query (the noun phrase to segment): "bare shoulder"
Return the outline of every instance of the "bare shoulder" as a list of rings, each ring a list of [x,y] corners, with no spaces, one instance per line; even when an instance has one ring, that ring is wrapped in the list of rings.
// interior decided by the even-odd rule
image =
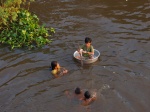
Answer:
[[[89,99],[88,100],[84,100],[82,101],[82,105],[86,106],[90,104],[96,100],[96,95],[93,96]]]

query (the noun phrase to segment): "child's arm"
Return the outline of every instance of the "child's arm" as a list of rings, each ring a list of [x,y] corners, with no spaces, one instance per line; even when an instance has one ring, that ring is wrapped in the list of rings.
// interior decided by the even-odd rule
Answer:
[[[94,55],[94,49],[92,45],[91,47],[91,52],[89,52],[89,56],[90,54]]]
[[[82,103],[83,106],[86,106],[90,104],[90,101],[87,101],[83,100]]]
[[[97,99],[96,98],[97,95],[95,91],[93,95],[92,94],[91,102]]]
[[[66,74],[67,72],[68,74],[68,70],[63,67],[59,67],[63,69],[59,74],[59,78],[60,77]]]
[[[58,68],[57,66],[56,70],[52,70],[51,73],[55,78],[57,78],[62,76],[68,72],[68,70],[64,69],[66,68],[60,67],[58,64]],[[60,70],[61,68],[62,70],[63,71]]]
[[[96,93],[94,93],[92,97],[89,99],[85,101],[86,100],[83,100],[82,105],[84,105],[85,106],[90,104],[91,103],[96,100]]]
[[[93,46],[91,46],[91,50],[90,51],[92,52],[86,52],[90,55],[94,55],[94,50]]]
[[[86,52],[90,55],[94,55],[94,52]]]
[[[92,98],[86,101],[84,101],[83,100],[82,105],[86,106],[90,104],[95,100],[96,100],[96,97],[92,97]]]

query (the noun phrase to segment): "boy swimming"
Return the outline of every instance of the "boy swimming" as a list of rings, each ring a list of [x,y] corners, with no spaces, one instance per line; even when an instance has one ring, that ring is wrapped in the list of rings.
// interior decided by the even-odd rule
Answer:
[[[78,87],[76,89],[75,87],[74,93],[70,93],[69,91],[65,91],[65,94],[68,96],[66,97],[73,99],[71,98],[75,98],[79,100],[83,100],[82,99],[84,95],[82,90]]]
[[[60,77],[61,76],[62,76],[68,72],[69,71],[63,68],[63,71],[61,71],[62,66],[61,68],[59,64],[57,61],[52,61],[51,64],[51,74],[56,78]]]
[[[85,93],[78,87],[77,87],[74,92],[74,94],[70,94],[70,92],[69,91],[65,91],[65,93],[69,99],[75,98],[81,101],[81,104],[84,106],[86,106],[90,104],[95,100],[96,100],[96,92],[93,92],[92,96],[89,91],[85,91]]]
[[[94,93],[91,97],[91,95],[89,91],[86,91],[84,94],[84,98],[82,100],[82,105],[86,106],[87,105],[88,105],[94,101],[95,99],[96,101],[96,93]]]
[[[78,87],[77,87],[74,92],[75,92],[75,97],[76,95],[77,99],[81,100],[83,97],[83,91]]]

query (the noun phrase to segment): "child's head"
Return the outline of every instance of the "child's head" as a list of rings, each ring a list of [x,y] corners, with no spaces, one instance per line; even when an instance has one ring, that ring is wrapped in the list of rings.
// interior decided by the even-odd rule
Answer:
[[[91,98],[91,96],[89,92],[90,91],[86,91],[84,94],[85,99],[87,99]]]
[[[80,94],[81,92],[81,90],[78,86],[75,90],[75,94]]]
[[[88,37],[85,38],[85,43],[91,43],[92,41],[92,39]]]
[[[85,38],[85,43],[88,48],[91,44],[92,40],[92,39],[88,37]]]
[[[52,70],[53,70],[58,66],[58,62],[57,61],[53,61],[52,60],[51,65]]]

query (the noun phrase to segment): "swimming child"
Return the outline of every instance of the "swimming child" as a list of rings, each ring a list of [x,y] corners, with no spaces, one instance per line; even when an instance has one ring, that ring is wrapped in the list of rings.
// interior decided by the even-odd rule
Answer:
[[[92,45],[91,46],[92,40],[92,39],[88,37],[86,37],[85,40],[85,45],[82,45],[80,49],[77,51],[79,52],[81,56],[90,58],[90,59],[94,58],[94,49]]]
[[[82,99],[84,96],[83,92],[78,86],[74,91],[74,93],[70,93],[69,91],[65,91],[65,94],[70,98],[76,98],[80,100],[82,100]]]
[[[90,95],[89,91],[86,91],[84,94],[84,98],[82,100],[82,105],[86,106],[87,105],[88,105],[94,101],[95,99],[96,101],[96,93],[94,93],[91,97],[91,93]]]
[[[76,95],[77,99],[82,100],[82,99],[84,95],[83,96],[83,91],[78,87],[77,87],[74,92],[75,92],[75,97]]]
[[[61,67],[60,66],[58,62],[56,61],[52,61],[51,64],[51,72],[54,77],[57,78],[61,76],[62,76],[68,72],[68,70],[64,69],[66,68]],[[61,72],[61,68],[64,70],[62,71]]]
[[[80,103],[84,106],[86,106],[90,104],[94,101],[96,100],[96,92],[92,92],[92,96],[89,91],[85,91],[85,92],[84,94],[83,90],[81,90],[78,86],[74,91],[74,93],[73,94],[68,91],[69,90],[65,91],[65,95],[71,100],[75,98],[75,99],[79,99],[77,100],[82,102]]]

